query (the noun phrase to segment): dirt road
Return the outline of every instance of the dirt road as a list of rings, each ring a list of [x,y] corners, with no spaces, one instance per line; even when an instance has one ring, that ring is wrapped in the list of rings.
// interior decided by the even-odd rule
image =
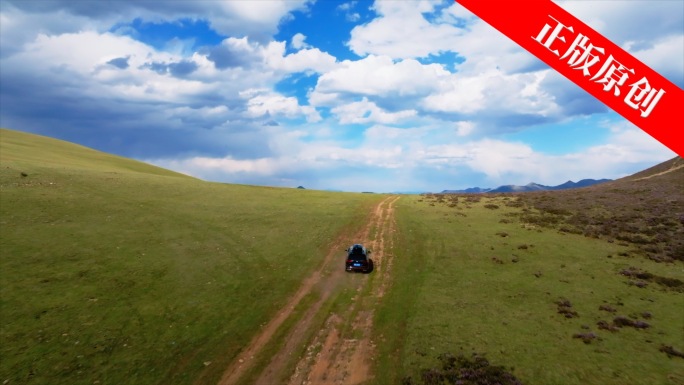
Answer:
[[[328,252],[320,269],[312,273],[288,302],[249,344],[225,371],[218,385],[234,385],[245,381],[244,376],[255,369],[258,373],[253,383],[264,385],[287,383],[291,385],[308,384],[360,384],[371,378],[371,366],[374,355],[374,344],[372,338],[372,324],[374,309],[386,289],[392,262],[392,234],[394,230],[393,206],[400,197],[389,196],[375,206],[366,223],[356,234],[342,234]],[[374,271],[369,274],[357,274],[344,272],[344,249],[354,243],[362,243],[372,250],[371,256],[374,262]],[[301,313],[301,318],[286,332],[285,341],[272,356],[264,361],[261,357],[265,346],[272,340],[289,318],[294,316],[295,310],[305,297],[315,298]],[[342,292],[341,288],[351,288],[356,293],[349,306],[339,313],[323,314],[328,312],[326,305],[333,301]],[[262,368],[256,368],[257,361],[262,363]],[[289,369],[296,362],[294,373]],[[320,319],[325,319],[323,326]],[[304,346],[305,354],[301,356]]]

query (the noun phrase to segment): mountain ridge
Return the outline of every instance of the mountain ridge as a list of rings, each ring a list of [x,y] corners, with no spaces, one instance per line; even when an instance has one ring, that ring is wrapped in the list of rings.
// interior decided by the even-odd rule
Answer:
[[[569,180],[559,185],[553,186],[549,186],[543,185],[533,182],[523,186],[517,185],[502,185],[496,188],[487,188],[473,187],[461,190],[444,190],[440,193],[452,193],[469,194],[492,193],[517,192],[544,191],[562,190],[586,187],[608,182],[613,181],[610,179],[583,179],[576,182]]]

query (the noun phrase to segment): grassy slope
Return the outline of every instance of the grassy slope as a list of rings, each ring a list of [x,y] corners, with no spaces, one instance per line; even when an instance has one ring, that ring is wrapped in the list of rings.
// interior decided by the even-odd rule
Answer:
[[[669,160],[627,177],[623,178],[616,182],[631,181],[638,180],[642,178],[648,178],[654,176],[661,176],[657,174],[662,174],[673,170],[677,170],[683,166],[684,166],[684,161],[679,155]]]
[[[422,369],[438,366],[437,355],[444,353],[461,354],[484,353],[492,364],[516,368],[512,371],[523,383],[541,385],[684,384],[684,360],[677,357],[670,358],[658,350],[663,343],[684,351],[684,294],[653,283],[642,289],[630,284],[630,280],[618,272],[628,267],[637,267],[657,275],[684,280],[684,269],[681,262],[658,263],[633,253],[630,247],[576,234],[570,234],[519,222],[519,208],[507,207],[517,198],[495,197],[476,203],[466,203],[463,196],[453,208],[448,199],[441,202],[421,197],[405,197],[397,205],[398,234],[393,271],[393,285],[377,315],[379,361],[376,384],[399,383],[405,375],[419,380]],[[598,330],[597,321],[610,321],[617,315],[632,316],[650,323],[651,329],[624,328],[616,332]],[[568,299],[580,317],[565,319],[554,302],[562,298]],[[601,339],[588,344],[573,338],[574,334],[592,332]],[[615,308],[616,314],[598,309],[604,304]],[[486,203],[498,205],[497,209],[484,208]],[[652,313],[652,319],[644,319],[643,312]]]
[[[667,261],[678,260],[684,262],[684,171],[682,157],[677,157],[668,161],[628,177],[615,181],[578,190],[569,190],[523,194],[519,197],[527,207],[536,209],[524,212],[523,220],[570,233],[574,233],[617,242],[632,246],[639,254],[655,261]]]
[[[2,129],[0,133],[0,307],[2,323],[0,331],[0,381],[15,384],[161,384],[190,384],[203,369],[209,384],[216,381],[229,361],[319,262],[338,233],[362,221],[377,196],[208,183],[162,169],[55,140]]]
[[[47,167],[51,169],[59,169],[65,172],[78,170],[85,171],[118,172],[133,172],[163,176],[185,176],[178,173],[151,165],[126,158],[101,152],[69,142],[41,136],[5,129],[0,129],[0,160],[4,162],[11,162],[15,167],[24,166],[28,169]]]

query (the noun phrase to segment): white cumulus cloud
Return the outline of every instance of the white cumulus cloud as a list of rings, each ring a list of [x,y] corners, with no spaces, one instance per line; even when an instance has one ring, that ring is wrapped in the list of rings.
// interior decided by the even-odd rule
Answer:
[[[367,24],[356,26],[351,33],[351,38],[348,45],[351,50],[360,55],[386,55],[393,58],[419,58],[445,51],[453,50],[458,36],[463,35],[464,31],[448,23],[436,23],[428,21],[423,14],[433,12],[439,1],[424,1],[376,1],[373,7],[379,16]]]
[[[404,110],[396,112],[388,112],[378,107],[375,103],[371,102],[365,97],[360,101],[338,106],[331,109],[331,112],[337,116],[340,123],[345,124],[371,124],[375,123],[384,124],[393,124],[401,122],[409,118],[413,117],[417,114],[417,110]]]
[[[440,80],[451,74],[439,64],[431,64],[425,65],[413,59],[407,59],[395,63],[389,56],[380,56],[370,55],[367,57],[356,61],[346,60],[341,62],[332,70],[321,75],[311,98],[312,102],[327,104],[332,100],[325,98],[325,94],[335,94],[346,93],[360,95],[387,96],[391,95],[399,98],[409,96],[426,95],[435,90]]]
[[[288,118],[295,118],[303,116],[310,122],[317,122],[321,120],[320,114],[311,106],[300,106],[296,97],[287,97],[265,90],[259,90],[251,89],[240,92],[240,96],[247,99],[247,115],[251,117],[271,117],[284,116]]]

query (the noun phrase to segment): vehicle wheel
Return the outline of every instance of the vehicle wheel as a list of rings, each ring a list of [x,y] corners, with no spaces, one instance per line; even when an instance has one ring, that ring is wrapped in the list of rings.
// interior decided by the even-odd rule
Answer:
[[[374,270],[374,263],[372,259],[369,259],[369,264],[367,269],[363,271],[366,275]]]

